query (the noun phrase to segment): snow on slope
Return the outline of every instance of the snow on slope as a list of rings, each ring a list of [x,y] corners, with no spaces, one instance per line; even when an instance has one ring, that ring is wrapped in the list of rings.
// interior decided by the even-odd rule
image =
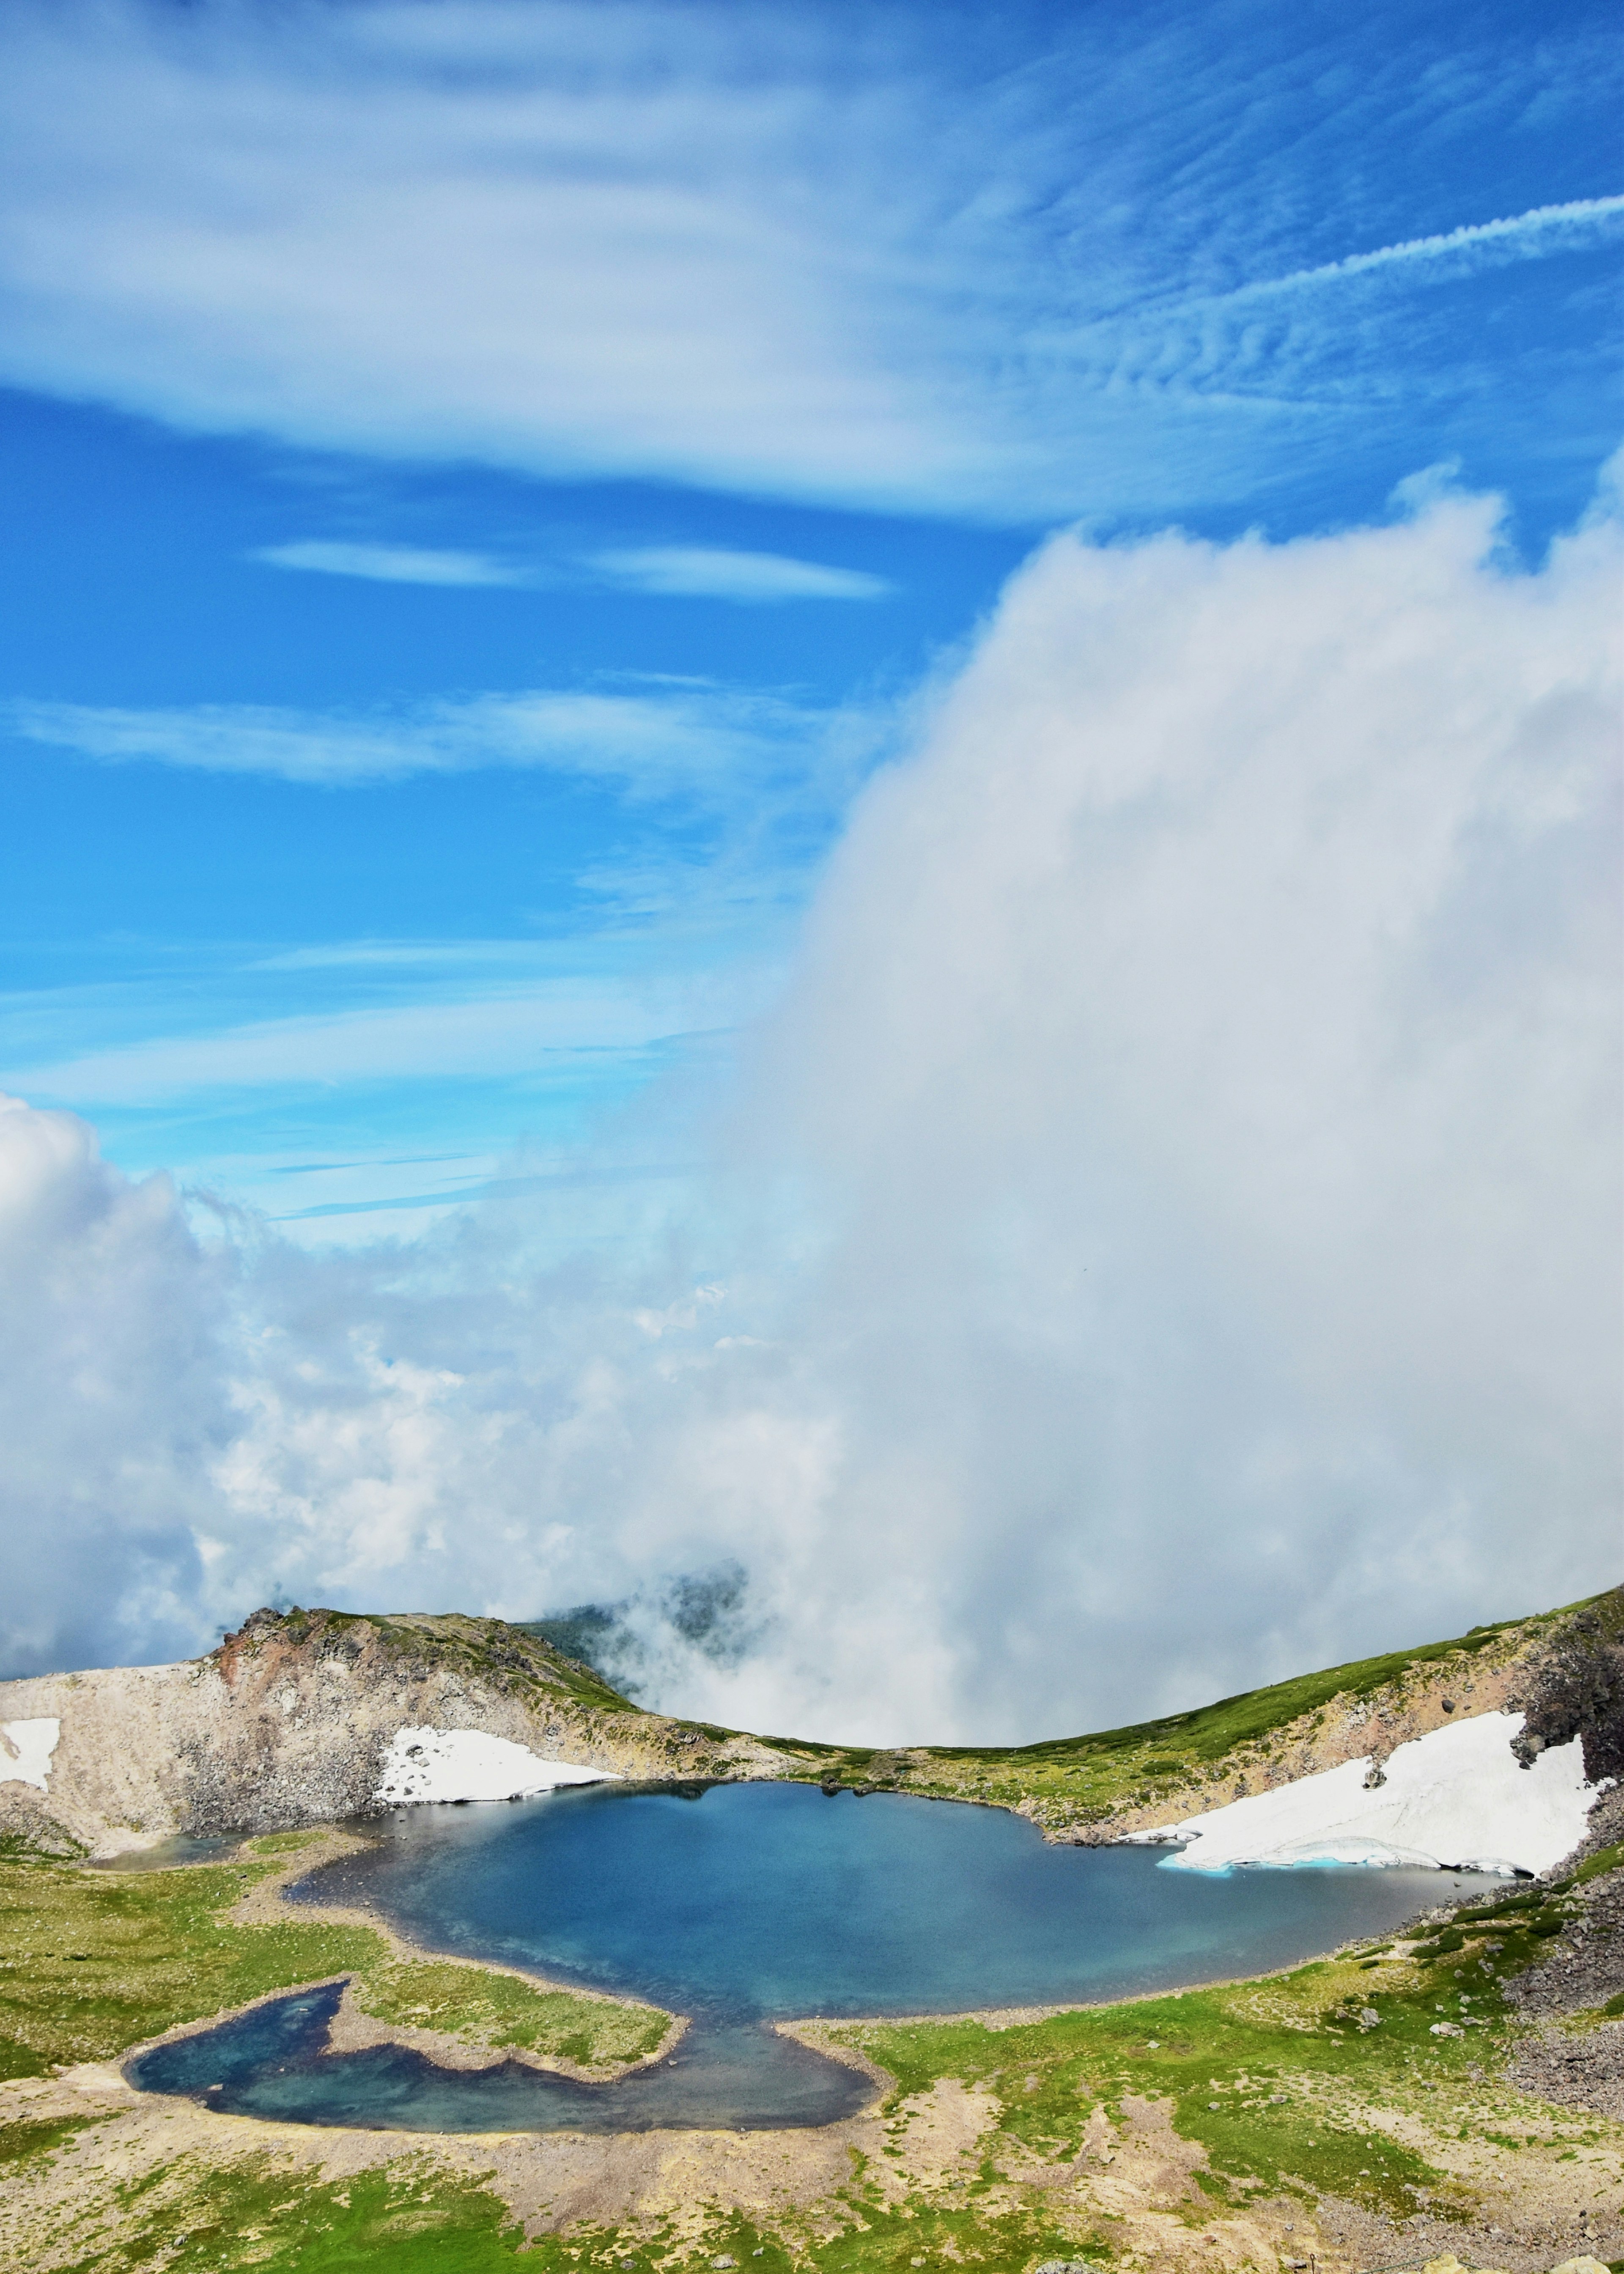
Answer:
[[[491,1801],[523,1797],[567,1785],[617,1780],[607,1771],[543,1759],[518,1743],[476,1730],[406,1726],[398,1731],[385,1758],[374,1798],[382,1803]]]
[[[1579,1739],[1541,1753],[1527,1771],[1520,1767],[1508,1749],[1522,1716],[1500,1711],[1446,1726],[1397,1748],[1385,1763],[1385,1781],[1370,1789],[1364,1783],[1372,1762],[1368,1756],[1204,1813],[1139,1840],[1188,1841],[1163,1867],[1219,1872],[1244,1863],[1290,1865],[1335,1863],[1466,1866],[1492,1871],[1541,1872],[1555,1864],[1581,1841],[1597,1788],[1585,1783]]]
[[[61,1722],[54,1717],[0,1722],[0,1782],[19,1781],[32,1785],[42,1793],[48,1793],[50,1765],[60,1736]]]

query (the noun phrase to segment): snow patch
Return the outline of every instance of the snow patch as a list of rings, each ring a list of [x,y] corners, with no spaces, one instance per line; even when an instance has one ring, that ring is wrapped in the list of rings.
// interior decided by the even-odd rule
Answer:
[[[60,1719],[42,1718],[0,1723],[0,1782],[20,1781],[48,1794],[50,1764],[60,1736]]]
[[[608,1771],[542,1758],[518,1743],[476,1730],[404,1726],[396,1733],[383,1763],[374,1799],[387,1803],[506,1800],[524,1797],[568,1785],[616,1780]]]
[[[1489,1713],[1444,1727],[1398,1747],[1386,1761],[1384,1782],[1367,1789],[1368,1756],[1204,1813],[1139,1840],[1188,1842],[1163,1867],[1221,1873],[1241,1863],[1281,1866],[1339,1864],[1469,1867],[1503,1873],[1546,1871],[1583,1838],[1597,1788],[1585,1782],[1580,1740],[1541,1752],[1529,1770],[1517,1766],[1509,1743],[1522,1724],[1520,1713]]]

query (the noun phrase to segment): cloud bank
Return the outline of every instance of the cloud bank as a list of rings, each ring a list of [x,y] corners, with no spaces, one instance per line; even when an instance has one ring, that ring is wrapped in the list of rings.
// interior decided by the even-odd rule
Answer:
[[[1569,1598],[1611,1577],[1620,1491],[1619,524],[1599,515],[1528,573],[1500,554],[1492,504],[1444,495],[1397,525],[1289,544],[1047,544],[922,715],[916,747],[862,792],[816,900],[788,991],[756,1028],[691,1216],[643,1262],[530,1263],[523,1202],[489,1208],[412,1250],[298,1256],[264,1234],[197,1239],[161,1184],[132,1187],[98,1163],[82,1125],[18,1108],[0,1118],[7,1429],[26,1480],[6,1598],[13,1666],[171,1648],[281,1586],[297,1600],[530,1612],[571,1601],[632,1600],[658,1695],[733,1723],[875,1739],[1036,1736],[1169,1709],[1301,1668]],[[669,1616],[671,1574],[739,1567],[747,1577],[722,1653]]]
[[[7,1669],[159,1657],[195,1647],[205,1572],[192,1527],[207,1522],[219,1504],[210,1465],[231,1442],[236,1427],[221,1361],[228,1284],[220,1257],[206,1256],[186,1225],[167,1178],[134,1185],[99,1157],[93,1133],[81,1120],[0,1097],[0,1440],[6,1447],[0,1650]]]

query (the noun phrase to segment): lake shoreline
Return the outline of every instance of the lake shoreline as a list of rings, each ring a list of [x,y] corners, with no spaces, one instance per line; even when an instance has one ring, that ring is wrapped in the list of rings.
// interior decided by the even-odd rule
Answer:
[[[119,2058],[120,2072],[159,2049],[222,2027],[277,2000],[343,1984],[344,1995],[329,2036],[329,2051],[336,2055],[380,2044],[395,2044],[421,2054],[446,2071],[481,2071],[509,2062],[588,2085],[617,2082],[665,2059],[689,2031],[690,2017],[668,2013],[665,2032],[653,2051],[612,2066],[592,2067],[519,2045],[478,2045],[447,2031],[393,2022],[365,2012],[353,1994],[354,1973],[337,1972],[267,1992],[236,2007],[183,2023],[131,2046]],[[329,1925],[359,1927],[377,1937],[393,1960],[408,1963],[426,1962],[517,1980],[528,1987],[630,2010],[665,2011],[626,1995],[565,1983],[496,1961],[437,1950],[406,1935],[382,1912],[362,1906],[312,1901],[305,1907]],[[264,1876],[222,1916],[229,1924],[248,1927],[285,1925],[289,1886],[347,1855],[364,1852],[380,1842],[345,1826],[318,1834]],[[170,1867],[188,1871],[211,1868],[208,1861]],[[99,1862],[98,1874],[110,1868]]]

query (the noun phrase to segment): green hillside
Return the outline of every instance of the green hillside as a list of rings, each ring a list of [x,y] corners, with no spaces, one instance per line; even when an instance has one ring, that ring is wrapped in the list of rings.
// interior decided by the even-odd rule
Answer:
[[[1139,1724],[1011,1747],[928,1746],[892,1749],[840,1746],[778,1736],[759,1740],[784,1757],[786,1775],[858,1791],[892,1789],[1018,1807],[1053,1833],[1108,1837],[1146,1811],[1169,1818],[1218,1804],[1239,1789],[1257,1789],[1438,1725],[1455,1713],[1473,1713],[1521,1695],[1540,1666],[1593,1624],[1603,1638],[1624,1629],[1624,1588],[1553,1611],[1472,1629],[1464,1636],[1351,1661],[1221,1699],[1208,1706]],[[697,1724],[713,1742],[743,1735]]]

